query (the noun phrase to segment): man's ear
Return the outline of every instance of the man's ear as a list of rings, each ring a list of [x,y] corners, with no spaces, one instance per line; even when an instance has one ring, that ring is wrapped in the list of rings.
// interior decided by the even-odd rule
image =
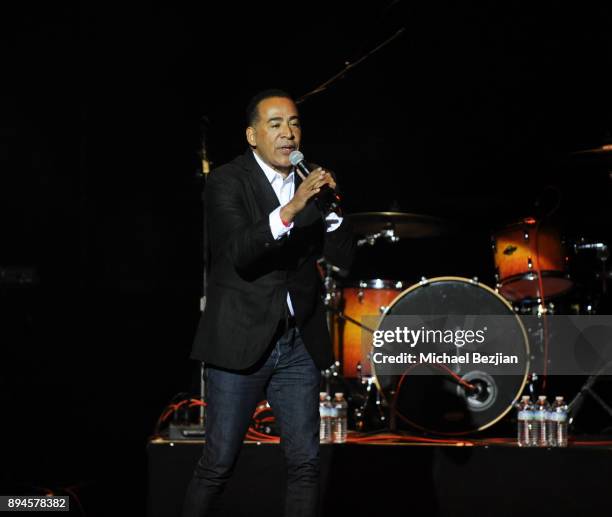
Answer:
[[[246,138],[250,146],[254,148],[256,147],[255,130],[252,126],[250,126],[246,128]]]

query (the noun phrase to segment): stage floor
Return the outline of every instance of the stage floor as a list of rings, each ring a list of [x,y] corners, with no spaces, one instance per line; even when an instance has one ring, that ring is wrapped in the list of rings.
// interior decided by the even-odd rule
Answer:
[[[610,514],[609,496],[612,485],[612,441],[581,438],[566,448],[518,448],[513,439],[461,440],[451,441],[387,435],[369,436],[353,434],[350,444],[322,444],[321,449],[321,517],[344,515],[352,517],[379,515],[408,516],[515,516],[527,513],[531,515],[577,515],[581,517]],[[225,494],[224,517],[281,517],[284,480],[283,458],[278,442],[245,442],[234,476]],[[148,442],[149,480],[148,517],[179,517],[183,494],[202,449],[203,440],[173,441],[156,436]]]

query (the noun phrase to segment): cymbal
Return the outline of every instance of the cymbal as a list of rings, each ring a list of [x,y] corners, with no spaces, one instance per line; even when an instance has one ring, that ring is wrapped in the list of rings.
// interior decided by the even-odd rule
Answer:
[[[606,144],[601,146],[594,148],[577,151],[576,151],[570,154],[574,155],[591,154],[595,154],[612,153],[612,144]]]
[[[446,229],[447,223],[441,219],[427,215],[410,213],[392,212],[366,212],[347,215],[355,233],[359,235],[369,235],[377,233],[387,229],[393,229],[396,237],[403,238],[415,238],[432,237],[442,234]]]

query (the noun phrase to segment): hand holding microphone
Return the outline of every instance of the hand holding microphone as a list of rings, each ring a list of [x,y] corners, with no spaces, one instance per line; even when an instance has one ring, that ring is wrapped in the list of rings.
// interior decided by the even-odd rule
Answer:
[[[304,176],[299,170],[298,172],[303,180],[299,186],[290,202],[281,208],[280,215],[282,221],[286,224],[291,223],[296,215],[304,209],[310,199],[318,195],[323,187],[331,184],[336,185],[330,174],[324,171],[320,168],[316,168],[309,176]]]
[[[314,186],[320,190],[314,194],[314,198],[321,213],[325,216],[332,211],[340,209],[341,196],[335,191],[336,185],[335,181],[329,172],[325,172]],[[304,160],[303,154],[299,151],[295,150],[290,154],[289,158],[291,163],[296,169],[303,181],[302,185],[312,176],[317,174],[318,172],[323,170],[319,167],[311,172]]]

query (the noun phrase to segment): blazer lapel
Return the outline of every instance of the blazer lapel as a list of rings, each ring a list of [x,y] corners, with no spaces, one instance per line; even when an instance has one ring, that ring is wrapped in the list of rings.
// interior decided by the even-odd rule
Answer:
[[[249,172],[250,179],[255,195],[255,200],[263,214],[268,214],[280,205],[278,198],[264,172],[255,159],[252,152],[249,148],[243,157],[245,169]]]
[[[320,217],[319,211],[316,207],[315,203],[311,199],[303,210],[297,214],[295,218],[294,223],[296,227],[308,226],[315,220]],[[294,191],[295,193],[302,182],[301,178],[296,172],[294,175]]]
[[[260,209],[263,214],[267,215],[275,209],[280,206],[278,198],[264,172],[256,161],[251,149],[248,149],[242,157],[242,165],[248,172],[255,196],[255,200]],[[314,202],[309,202],[306,208],[297,214],[294,223],[296,227],[307,226],[313,223],[320,215]],[[294,175],[294,192],[297,190],[302,180],[296,172]]]

